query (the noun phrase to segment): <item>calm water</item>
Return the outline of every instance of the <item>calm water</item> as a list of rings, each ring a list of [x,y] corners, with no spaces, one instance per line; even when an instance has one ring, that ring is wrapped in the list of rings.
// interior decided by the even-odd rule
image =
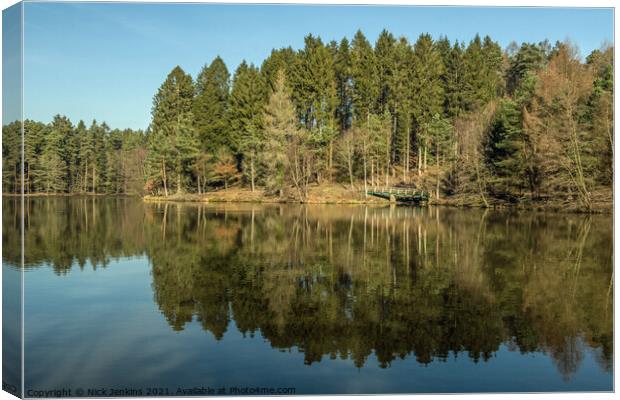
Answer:
[[[25,223],[25,390],[93,388],[145,390],[156,387],[176,395],[178,388],[262,387],[295,388],[297,393],[340,393],[612,390],[613,356],[612,217],[429,208],[344,206],[147,204],[130,198],[28,199]],[[19,213],[14,199],[3,198],[3,269],[6,283],[19,276]]]

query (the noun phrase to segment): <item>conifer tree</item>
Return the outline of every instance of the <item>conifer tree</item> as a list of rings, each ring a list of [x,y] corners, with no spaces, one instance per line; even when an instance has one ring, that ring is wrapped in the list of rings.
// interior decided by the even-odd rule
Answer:
[[[351,63],[351,58],[350,54],[349,41],[344,37],[337,46],[332,46],[334,55],[334,65],[338,103],[336,114],[339,126],[341,132],[349,128],[351,123],[352,101]]]
[[[380,34],[375,45],[375,54],[377,66],[377,77],[379,84],[379,90],[377,102],[377,109],[379,113],[383,113],[388,107],[389,98],[392,96],[390,83],[395,72],[395,52],[396,40],[393,35],[384,29]]]
[[[395,45],[394,54],[394,67],[391,78],[388,82],[390,95],[388,99],[388,107],[393,117],[392,124],[393,131],[392,138],[392,156],[394,160],[398,157],[402,165],[403,175],[403,181],[405,181],[409,170],[410,164],[412,117],[413,83],[413,51],[409,43],[405,37],[401,37]]]
[[[196,93],[193,105],[193,113],[195,121],[195,126],[198,137],[202,145],[202,151],[213,153],[221,146],[230,146],[227,129],[229,125],[227,118],[227,110],[230,87],[229,83],[230,75],[224,61],[218,56],[213,60],[209,66],[203,67],[196,80]]]
[[[296,65],[297,55],[293,49],[289,46],[284,48],[272,50],[270,56],[265,59],[262,64],[260,69],[261,75],[270,92],[274,92],[277,75],[280,70],[284,70],[286,76],[289,80],[293,77],[294,69]]]
[[[490,182],[492,194],[498,197],[513,201],[519,196],[524,186],[525,168],[523,152],[525,141],[521,127],[521,116],[516,103],[510,100],[501,100],[497,108],[485,143],[485,158],[493,178]]]
[[[337,92],[333,53],[324,45],[320,38],[309,35],[305,38],[305,47],[298,53],[296,66],[293,81],[293,94],[304,126],[311,134],[315,149],[318,155],[319,165],[314,165],[319,181],[324,170],[331,176],[333,153],[333,142],[337,133],[336,120]]]
[[[414,46],[413,83],[414,100],[412,106],[413,118],[415,122],[418,153],[418,174],[425,170],[427,165],[428,149],[430,142],[428,127],[432,119],[435,114],[441,113],[443,102],[443,89],[442,76],[444,69],[440,53],[435,47],[429,34],[421,34]]]
[[[379,87],[376,58],[372,47],[362,32],[358,30],[353,39],[350,52],[351,62],[351,76],[353,89],[352,92],[353,116],[359,121],[363,121],[367,122],[375,108],[376,100],[379,95]]]
[[[456,41],[445,58],[445,68],[443,77],[445,94],[444,107],[445,112],[448,117],[457,117],[465,110],[466,106],[464,95],[466,93],[465,76],[466,71],[463,56],[463,46]]]
[[[68,189],[67,184],[67,164],[63,158],[66,154],[66,150],[64,147],[64,136],[69,128],[66,118],[56,115],[51,126],[51,128],[43,146],[40,161],[41,172],[39,176],[45,193],[55,193],[64,192]]]
[[[292,153],[289,148],[290,144],[299,136],[296,113],[291,97],[291,91],[287,84],[284,70],[280,70],[277,74],[273,91],[265,108],[265,144],[266,186],[267,190],[273,193],[277,193],[282,196],[287,185],[294,184],[292,173],[296,160],[289,159]]]
[[[176,192],[183,192],[187,183],[190,166],[197,154],[197,141],[193,124],[194,117],[192,113],[194,90],[192,78],[177,65],[169,74],[155,96],[153,101],[151,129],[149,144],[149,172],[151,183],[156,182],[158,188],[160,181],[166,196],[171,185],[170,173],[176,178]]]
[[[22,126],[21,121],[15,121],[2,127],[2,181],[4,193],[20,193],[21,189],[21,134]]]
[[[245,168],[243,170],[250,182],[251,190],[255,190],[258,173],[257,169],[264,143],[263,138],[263,111],[266,95],[266,88],[257,68],[243,61],[236,70],[234,75],[230,103],[230,118],[234,147]]]
[[[43,188],[40,174],[41,174],[40,158],[47,135],[49,131],[49,126],[40,122],[36,122],[31,120],[24,120],[24,181],[25,183],[24,192],[29,194],[43,191]],[[19,148],[18,146],[15,150]]]

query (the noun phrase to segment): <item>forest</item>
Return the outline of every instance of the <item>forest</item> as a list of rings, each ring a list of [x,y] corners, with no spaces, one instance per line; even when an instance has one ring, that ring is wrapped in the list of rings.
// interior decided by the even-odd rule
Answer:
[[[429,191],[434,202],[457,197],[471,204],[488,206],[500,203],[570,202],[590,210],[596,203],[611,202],[613,175],[613,47],[607,44],[583,58],[571,42],[512,43],[504,49],[489,37],[476,36],[467,43],[421,34],[414,43],[384,30],[373,45],[360,30],[350,40],[324,42],[319,36],[306,35],[303,49],[277,48],[258,66],[242,62],[232,74],[219,56],[206,65],[195,78],[178,66],[171,71],[153,97],[151,124],[145,131],[111,129],[104,123],[74,123],[59,114],[49,123],[24,120],[24,193],[68,193],[133,194],[162,196],[193,194],[202,195],[235,186],[252,192],[261,191],[275,198],[306,202],[312,187],[346,187],[351,194],[362,195],[367,187],[408,185]],[[3,126],[3,192],[18,193],[20,186],[20,122]]]

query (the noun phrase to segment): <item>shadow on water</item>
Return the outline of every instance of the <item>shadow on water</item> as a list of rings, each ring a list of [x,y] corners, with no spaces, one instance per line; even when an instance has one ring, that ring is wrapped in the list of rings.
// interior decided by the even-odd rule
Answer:
[[[592,351],[604,372],[613,370],[612,294],[612,222],[610,217],[543,213],[437,208],[223,204],[145,204],[136,198],[76,198],[27,199],[25,220],[26,270],[48,265],[59,275],[69,274],[72,268],[104,268],[117,258],[145,255],[150,262],[154,300],[172,329],[181,331],[194,320],[221,341],[232,324],[247,337],[259,332],[276,349],[300,348],[308,365],[327,357],[349,359],[361,368],[373,352],[382,367],[389,367],[393,359],[413,357],[421,364],[443,361],[464,351],[475,362],[491,359],[502,343],[523,354],[541,352],[551,355],[556,367],[567,381],[578,369],[586,351]],[[14,201],[5,198],[3,210],[3,261],[19,265],[19,219]]]

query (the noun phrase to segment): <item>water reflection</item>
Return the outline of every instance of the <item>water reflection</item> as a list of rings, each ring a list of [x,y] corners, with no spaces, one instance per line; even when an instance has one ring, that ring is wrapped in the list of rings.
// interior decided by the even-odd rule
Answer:
[[[146,204],[132,198],[90,198],[29,199],[26,204],[26,269],[49,264],[59,276],[70,272],[73,267],[105,268],[114,258],[144,255],[151,261],[154,300],[173,330],[182,331],[190,321],[197,321],[219,340],[224,340],[231,321],[247,337],[259,332],[275,349],[301,349],[307,365],[329,358],[350,359],[361,368],[374,352],[382,367],[389,367],[393,359],[413,357],[421,364],[447,360],[465,352],[475,361],[488,361],[503,344],[523,354],[543,352],[551,356],[558,370],[568,381],[578,369],[586,351],[592,351],[604,372],[613,370],[612,293],[612,224],[610,216],[594,216],[432,208],[341,206]],[[19,262],[18,217],[13,199],[3,199],[3,259],[13,263]]]

